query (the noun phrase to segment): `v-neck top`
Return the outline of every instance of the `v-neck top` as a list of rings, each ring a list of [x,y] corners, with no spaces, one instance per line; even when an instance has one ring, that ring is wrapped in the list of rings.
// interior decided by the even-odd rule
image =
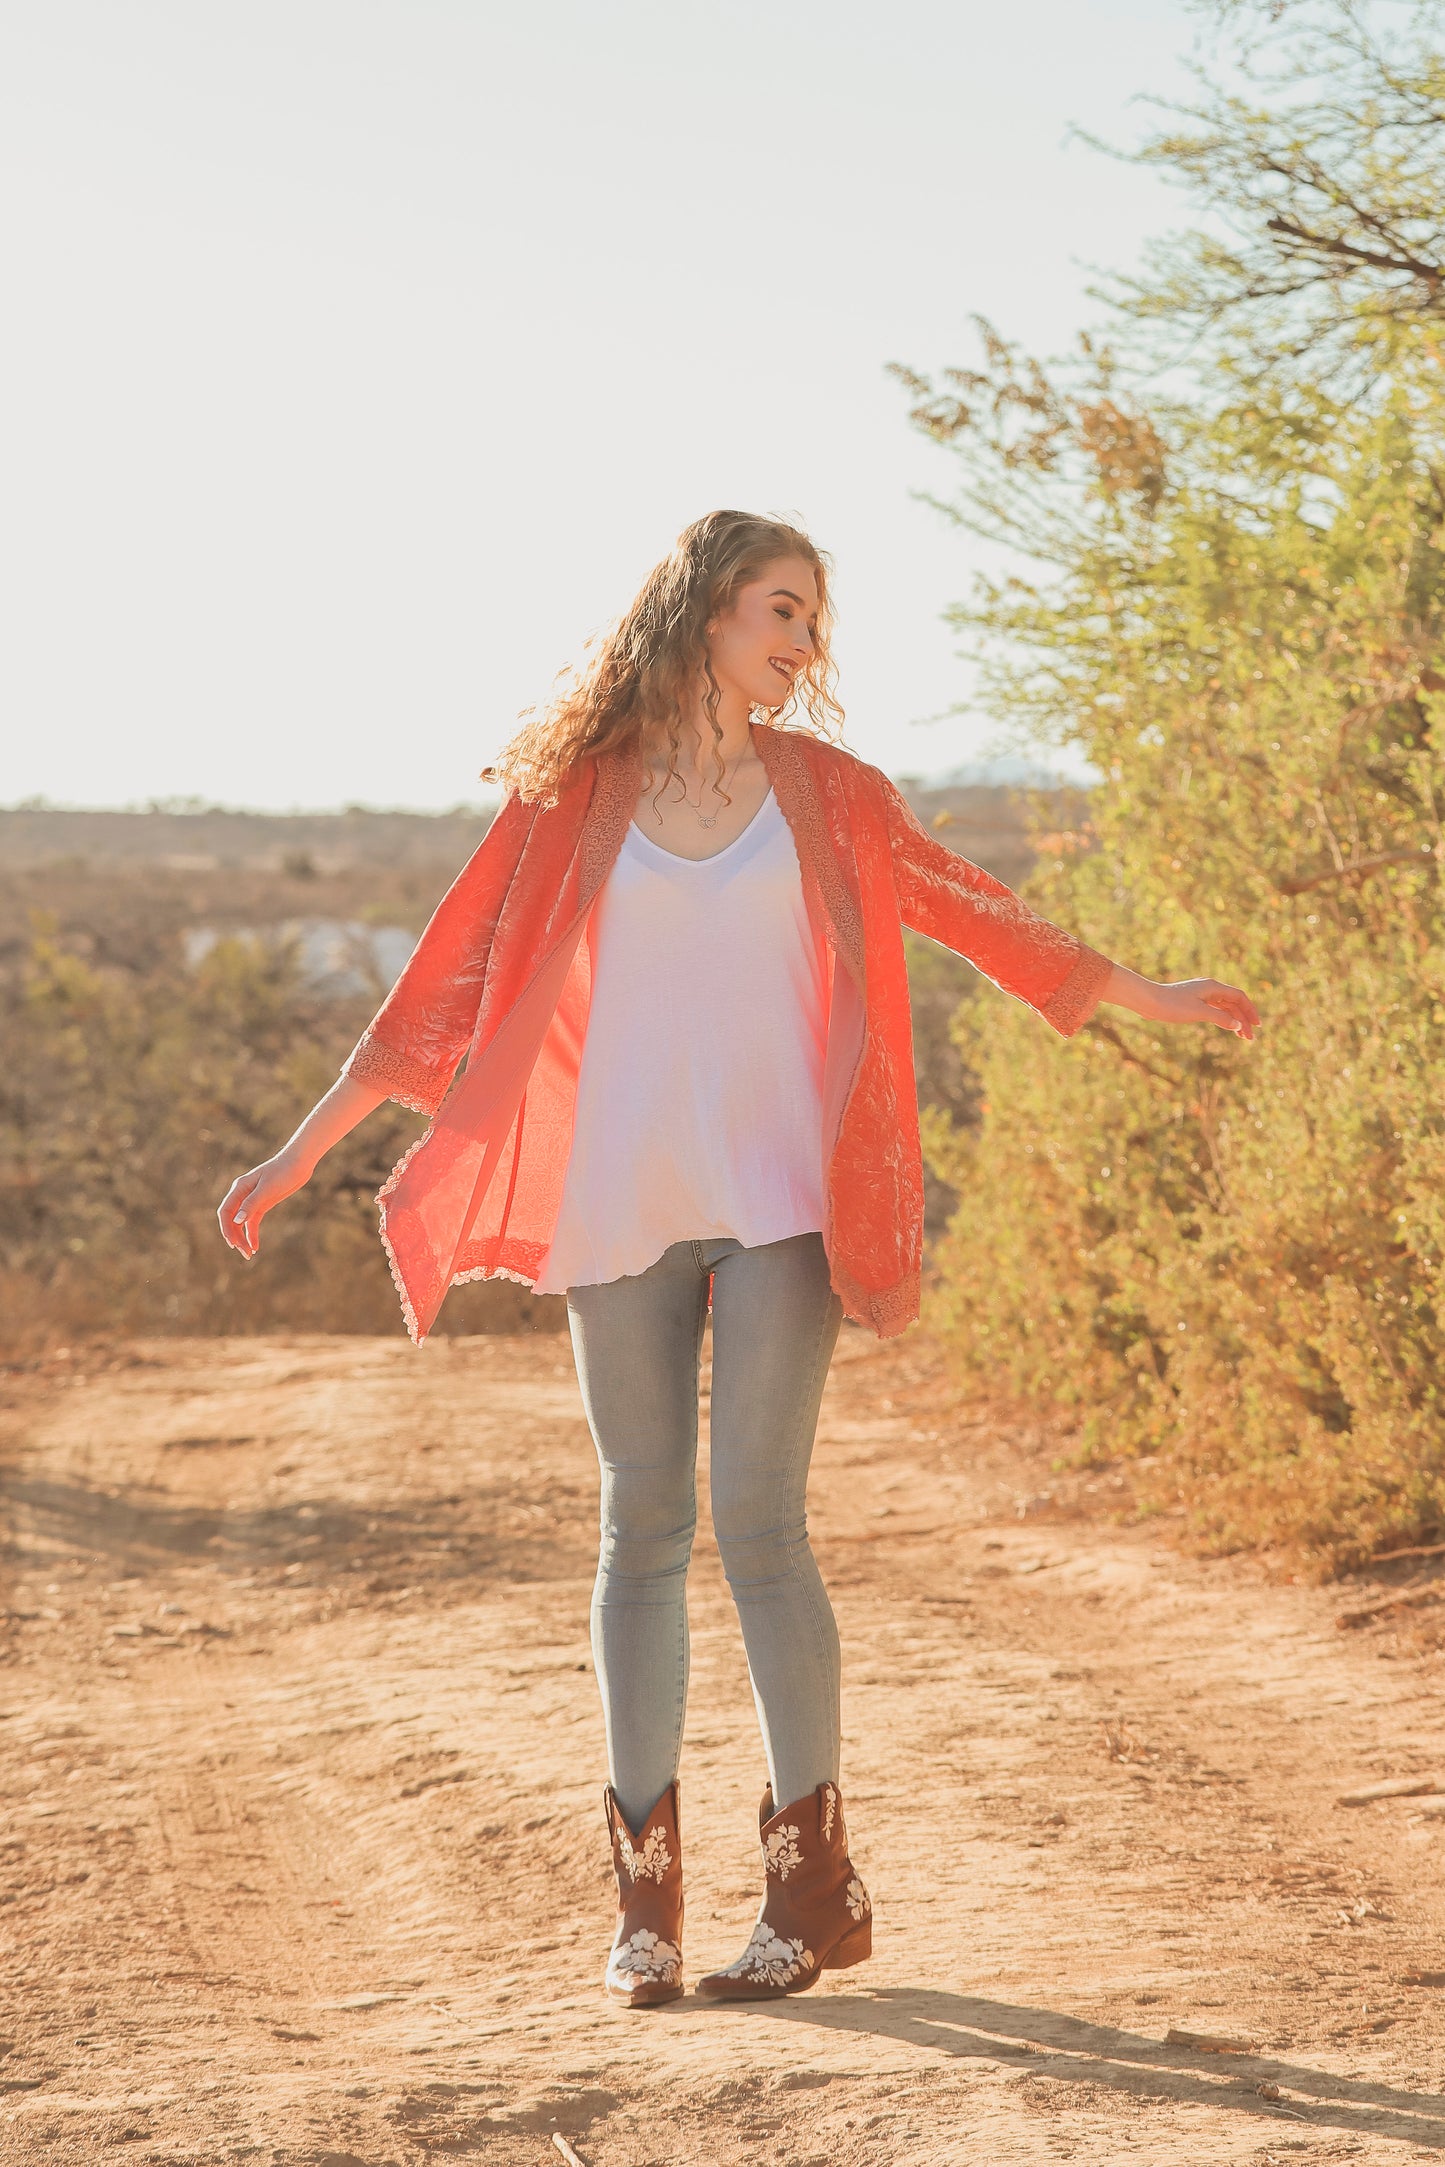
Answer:
[[[579,1073],[573,1136],[555,1234],[535,1284],[540,1293],[642,1273],[676,1241],[730,1237],[752,1247],[823,1228],[822,1080],[828,968],[808,916],[792,834],[771,790],[746,828],[719,852],[702,860],[685,859],[653,842],[633,823],[594,911],[593,984]]]

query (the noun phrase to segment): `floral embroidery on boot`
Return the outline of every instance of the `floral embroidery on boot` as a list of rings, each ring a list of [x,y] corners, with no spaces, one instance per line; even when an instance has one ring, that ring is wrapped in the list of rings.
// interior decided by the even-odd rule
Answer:
[[[812,1954],[799,1939],[782,1940],[763,1921],[756,1926],[746,1951],[723,1976],[779,1987],[786,1987],[813,1963]]]
[[[604,1793],[618,1892],[618,1921],[604,1984],[609,1997],[631,2007],[648,2007],[678,1999],[684,1992],[681,1949],[683,1914],[678,1788],[675,1781],[654,1807],[640,1836],[630,1830],[610,1785]]]
[[[665,1834],[660,1827],[650,1826],[640,1848],[635,1848],[625,1823],[621,1822],[618,1829],[618,1850],[623,1865],[634,1883],[640,1880],[653,1879],[660,1883],[672,1863],[672,1856],[667,1847]]]
[[[789,1874],[802,1865],[802,1855],[798,1845],[800,1831],[795,1825],[774,1830],[766,1839],[764,1849],[766,1870],[785,1881]]]
[[[771,1792],[765,1794],[759,1822],[766,1883],[762,1909],[747,1948],[732,1966],[705,1976],[697,1986],[700,1997],[727,2000],[758,2000],[806,1990],[825,1968],[842,1968],[864,1960],[871,1952],[871,1903],[849,1857],[841,1800],[834,1785],[824,1782],[811,1794],[774,1814]]]
[[[666,1985],[680,1985],[682,1975],[681,1950],[646,1928],[638,1928],[626,1942],[613,1948],[609,1965],[609,1977],[632,1982],[656,1982]]]

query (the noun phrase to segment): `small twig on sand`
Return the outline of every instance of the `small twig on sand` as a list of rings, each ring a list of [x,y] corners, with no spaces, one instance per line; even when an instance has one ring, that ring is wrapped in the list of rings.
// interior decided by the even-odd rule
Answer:
[[[1186,2047],[1196,2051],[1223,2054],[1253,2054],[1256,2050],[1252,2042],[1235,2038],[1170,2027],[1165,2036],[1165,2045]]]
[[[1445,1542],[1436,1544],[1404,1547],[1389,1552],[1377,1554],[1368,1560],[1370,1568],[1376,1565],[1407,1559],[1445,1556]]]
[[[554,2131],[552,2137],[553,2145],[570,2167],[584,2167],[584,2163],[565,2136]]]
[[[1354,1807],[1368,1804],[1381,1799],[1414,1797],[1439,1793],[1445,1786],[1436,1774],[1383,1780],[1340,1795],[1337,1802],[1341,1805]]]

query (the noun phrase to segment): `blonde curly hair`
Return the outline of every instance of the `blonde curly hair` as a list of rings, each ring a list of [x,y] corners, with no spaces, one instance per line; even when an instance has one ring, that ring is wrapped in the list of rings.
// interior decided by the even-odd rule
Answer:
[[[681,724],[701,681],[704,707],[720,744],[719,689],[705,644],[708,626],[745,585],[781,556],[800,556],[813,570],[819,601],[813,650],[779,709],[754,711],[775,726],[800,713],[815,734],[837,740],[844,716],[834,691],[835,671],[831,656],[830,561],[802,531],[784,522],[732,510],[717,510],[684,529],[672,551],[651,571],[629,609],[603,636],[593,657],[551,703],[530,717],[483,776],[527,801],[552,804],[578,759],[642,740],[649,729],[662,733],[667,747],[667,776],[677,779]],[[726,776],[718,754],[718,782]]]

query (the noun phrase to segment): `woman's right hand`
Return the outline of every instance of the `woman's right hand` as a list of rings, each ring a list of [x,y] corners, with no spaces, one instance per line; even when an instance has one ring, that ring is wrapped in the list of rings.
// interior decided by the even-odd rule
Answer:
[[[261,1221],[269,1211],[305,1185],[323,1155],[339,1140],[350,1133],[387,1095],[381,1088],[361,1083],[344,1073],[306,1117],[283,1149],[235,1181],[219,1208],[218,1217],[224,1240],[243,1257],[253,1258],[257,1251]]]
[[[221,1232],[228,1245],[249,1260],[257,1253],[261,1221],[269,1211],[305,1185],[312,1170],[286,1149],[239,1177],[228,1191],[217,1213]]]

